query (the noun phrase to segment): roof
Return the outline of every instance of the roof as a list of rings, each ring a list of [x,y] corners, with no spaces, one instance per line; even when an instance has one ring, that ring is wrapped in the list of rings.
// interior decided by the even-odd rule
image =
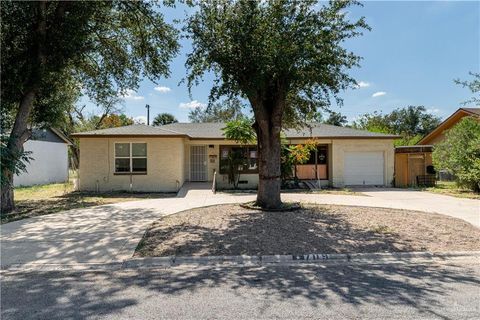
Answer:
[[[456,124],[461,119],[466,116],[480,117],[480,108],[459,108],[459,109],[437,126],[434,130],[423,137],[417,144],[420,145],[430,144],[433,139]]]
[[[58,143],[65,143],[68,145],[72,145],[73,143],[59,130],[55,128],[51,127],[47,128],[33,128],[30,140],[35,141],[53,142]]]
[[[224,139],[223,133],[222,129],[226,127],[225,123],[174,123],[157,127],[149,126],[141,124],[77,133],[73,134],[74,137],[118,136],[142,136],[175,137],[187,137],[193,139]],[[312,137],[319,138],[369,138],[390,139],[399,138],[395,135],[376,133],[362,130],[317,123],[312,123],[300,130],[290,129],[285,130],[285,134],[287,138],[308,138]]]
[[[462,110],[468,113],[470,113],[474,115],[479,115],[480,117],[480,108],[460,108],[460,110]]]
[[[158,127],[150,126],[142,124],[135,124],[133,125],[103,129],[91,131],[75,133],[71,136],[77,137],[100,136],[133,136],[131,135],[140,136],[185,136],[185,133],[176,132]]]

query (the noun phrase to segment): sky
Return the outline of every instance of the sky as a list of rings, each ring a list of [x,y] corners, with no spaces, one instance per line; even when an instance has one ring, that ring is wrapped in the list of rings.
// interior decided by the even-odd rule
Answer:
[[[349,73],[359,82],[359,88],[341,92],[340,96],[344,101],[343,106],[332,105],[332,110],[343,113],[351,121],[364,113],[376,111],[387,113],[396,108],[412,105],[424,105],[431,113],[445,119],[461,106],[461,102],[471,97],[471,92],[454,83],[454,79],[470,80],[469,71],[480,72],[480,1],[368,1],[363,3],[364,7],[351,7],[347,15],[353,19],[364,15],[373,31],[366,31],[363,36],[348,40],[344,46],[363,58],[360,68],[352,69]],[[186,56],[191,50],[190,42],[182,38],[180,54],[170,63],[171,76],[156,83],[144,80],[137,91],[130,91],[123,97],[125,114],[143,122],[146,117],[146,104],[150,105],[150,116],[152,120],[156,114],[165,112],[173,114],[180,122],[188,122],[188,113],[194,106],[206,106],[213,79],[211,75],[206,76],[201,84],[193,89],[190,96],[186,85],[179,82],[186,77],[185,61]],[[191,10],[181,6],[174,8],[162,8],[166,21],[183,18]],[[85,98],[78,102],[87,105],[91,112],[95,113],[97,108]]]

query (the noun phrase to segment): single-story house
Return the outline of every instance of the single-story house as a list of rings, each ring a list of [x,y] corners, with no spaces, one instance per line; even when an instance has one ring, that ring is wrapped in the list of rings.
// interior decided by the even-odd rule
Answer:
[[[469,116],[480,119],[480,108],[459,108],[458,110],[437,126],[434,130],[423,137],[416,145],[434,145],[438,143],[444,139],[445,135],[445,131],[451,128],[457,124],[463,117]]]
[[[218,188],[230,188],[226,171],[226,160],[230,152],[239,146],[236,142],[227,140],[223,136],[224,123],[175,123],[158,127],[143,125],[134,125],[73,134],[72,136],[79,139],[80,151],[79,179],[79,189],[98,191],[124,190],[158,192],[167,192],[178,191],[185,181],[212,181],[215,173]],[[308,163],[296,169],[300,179],[319,179],[322,185],[341,187],[347,185],[360,185],[391,186],[394,172],[394,150],[393,141],[397,136],[358,130],[323,124],[313,123],[310,127],[302,130],[286,130],[284,133],[289,144],[300,144],[314,137],[319,144],[316,154],[318,159],[310,159]],[[242,168],[239,188],[256,188],[258,183],[257,148],[253,144],[245,154],[249,165]]]
[[[14,186],[27,186],[52,183],[62,183],[68,181],[68,146],[72,145],[71,141],[60,131],[54,128],[47,128],[43,129],[33,129],[31,138],[24,143],[24,151],[31,152],[27,155],[33,159],[26,165],[26,171],[18,175],[14,176]]]

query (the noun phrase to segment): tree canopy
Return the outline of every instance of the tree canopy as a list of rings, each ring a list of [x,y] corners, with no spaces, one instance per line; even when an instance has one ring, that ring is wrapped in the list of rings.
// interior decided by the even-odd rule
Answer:
[[[459,79],[454,80],[456,84],[458,84],[465,88],[469,89],[473,95],[471,98],[461,103],[464,105],[469,105],[471,104],[476,106],[480,106],[480,73],[476,72],[470,72],[469,74],[473,79],[469,81],[465,80],[461,80]]]
[[[347,123],[348,122],[347,117],[338,112],[331,111],[329,114],[329,117],[324,121],[323,122],[327,124],[338,126],[345,126]]]
[[[233,98],[222,101],[209,104],[206,108],[202,107],[197,107],[190,111],[188,117],[190,121],[194,123],[207,122],[226,122],[240,119],[244,117],[244,115],[242,111],[245,107],[243,103],[237,98]]]
[[[458,185],[480,192],[480,121],[471,117],[465,117],[457,124],[452,128],[446,132],[444,140],[435,146],[432,156],[434,164],[437,168],[446,170],[455,175]]]
[[[396,141],[396,145],[411,145],[416,143],[425,135],[429,133],[439,125],[441,121],[439,117],[429,113],[424,106],[410,106],[402,108],[398,108],[389,113],[385,114],[380,112],[366,113],[354,121],[352,125],[354,128],[376,132],[395,134],[402,136],[402,139]]]
[[[168,124],[173,123],[177,123],[178,121],[172,114],[166,113],[161,113],[156,116],[155,117],[152,123],[153,126],[159,126]]]
[[[349,6],[359,4],[355,1],[332,1],[326,4],[320,4],[315,0],[249,1],[214,0],[199,3],[198,9],[188,20],[186,30],[192,41],[193,50],[188,56],[186,64],[188,71],[188,84],[190,88],[199,82],[204,73],[212,72],[216,80],[210,94],[210,101],[223,97],[241,96],[249,101],[255,118],[254,127],[257,134],[259,157],[259,183],[256,204],[265,208],[277,208],[281,206],[280,193],[280,159],[281,155],[280,132],[285,123],[291,126],[303,124],[317,109],[328,106],[332,98],[342,102],[338,95],[340,91],[356,84],[355,80],[347,73],[348,69],[358,66],[361,58],[343,47],[344,41],[362,34],[362,30],[370,29],[363,18],[351,21],[347,18],[346,10]]]
[[[136,89],[141,79],[146,78],[155,81],[169,74],[168,63],[178,51],[177,31],[164,21],[162,14],[158,11],[156,2],[134,1],[40,1],[32,2],[4,1],[0,7],[1,15],[1,64],[2,74],[9,74],[1,78],[2,117],[6,114],[11,120],[11,126],[1,129],[10,132],[5,145],[10,153],[18,156],[11,161],[20,161],[23,148],[23,144],[30,136],[29,126],[47,126],[63,120],[66,106],[62,103],[64,96],[73,97],[83,94],[98,104],[103,104],[111,98],[130,89]],[[2,173],[2,211],[7,212],[13,209],[13,197],[12,186],[13,174],[9,166],[4,166]]]

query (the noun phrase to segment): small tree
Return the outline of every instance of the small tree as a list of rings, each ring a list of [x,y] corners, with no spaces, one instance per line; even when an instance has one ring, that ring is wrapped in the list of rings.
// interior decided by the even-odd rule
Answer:
[[[436,167],[440,169],[444,169],[455,175],[458,185],[464,187],[468,188],[476,192],[480,192],[480,121],[471,117],[465,117],[455,126],[446,132],[444,141],[436,145],[433,154],[433,162]]]
[[[256,143],[256,135],[252,127],[252,124],[250,120],[246,118],[242,118],[228,122],[223,130],[225,138],[240,143],[241,147],[239,150],[233,151],[230,152],[227,159],[228,163],[228,182],[233,185],[235,189],[237,189],[240,176],[240,167],[247,165],[245,154],[247,151],[247,146]]]
[[[290,145],[284,144],[282,151],[282,159],[281,157],[282,165],[282,179],[284,182],[292,177],[296,180],[298,179],[294,170],[294,167],[305,163],[310,159],[311,152],[315,150],[318,144],[316,140],[312,139],[308,139],[304,144]]]
[[[158,114],[154,119],[152,125],[155,126],[159,126],[168,124],[173,123],[177,123],[178,121],[172,114],[166,113],[160,113],[162,114]]]

